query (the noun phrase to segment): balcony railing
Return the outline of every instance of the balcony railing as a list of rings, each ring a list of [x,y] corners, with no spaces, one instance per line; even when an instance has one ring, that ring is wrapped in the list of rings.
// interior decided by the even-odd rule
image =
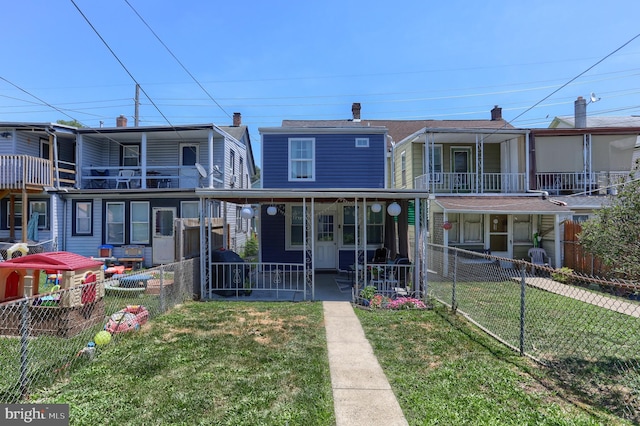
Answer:
[[[427,175],[418,176],[414,181],[415,189],[427,190],[434,193],[519,193],[526,192],[525,179],[525,173],[463,173],[441,172]]]
[[[127,188],[131,189],[150,188],[194,188],[208,186],[208,178],[202,178],[195,166],[150,166],[146,168],[143,180],[143,169],[138,166],[95,166],[91,167],[82,167],[82,189],[122,189]],[[214,175],[214,187],[219,188],[223,187],[222,176]],[[122,176],[121,171],[130,171],[131,176]]]
[[[0,189],[7,190],[41,189],[47,186],[52,186],[52,163],[50,160],[24,155],[2,155],[0,158]]]
[[[617,185],[630,179],[630,171],[609,171],[607,172],[588,172],[536,173],[536,189],[546,191],[553,195],[585,194],[588,195],[600,195],[617,192]]]

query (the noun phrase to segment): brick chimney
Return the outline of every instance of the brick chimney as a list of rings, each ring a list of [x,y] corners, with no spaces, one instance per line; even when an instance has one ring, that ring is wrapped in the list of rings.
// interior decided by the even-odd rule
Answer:
[[[116,118],[116,126],[119,127],[127,127],[127,119],[124,115],[120,115],[120,116]]]
[[[587,128],[587,122],[586,109],[587,103],[585,99],[580,95],[574,103],[574,112],[575,116],[574,127],[577,128]]]
[[[360,121],[361,117],[361,104],[359,103],[353,103],[352,105],[352,109],[353,121]]]
[[[241,113],[237,112],[234,112],[233,117],[233,125],[234,127],[238,127],[241,126]]]
[[[497,105],[495,105],[493,109],[491,111],[491,121],[498,121],[503,119],[502,116],[502,108],[501,108]]]

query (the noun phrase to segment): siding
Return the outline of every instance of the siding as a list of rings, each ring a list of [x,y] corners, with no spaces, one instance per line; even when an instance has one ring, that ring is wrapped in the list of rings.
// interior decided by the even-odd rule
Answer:
[[[264,188],[384,188],[385,154],[384,135],[380,134],[345,135],[337,134],[323,134],[319,135],[299,134],[281,135],[265,134],[263,138],[263,164],[262,175]],[[290,137],[315,138],[315,181],[309,182],[300,181],[288,182],[288,141]],[[359,137],[369,138],[369,148],[355,148],[355,139]]]

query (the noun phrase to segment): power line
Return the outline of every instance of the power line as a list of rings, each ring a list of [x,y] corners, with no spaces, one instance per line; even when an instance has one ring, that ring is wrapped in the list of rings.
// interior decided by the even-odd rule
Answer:
[[[191,78],[203,91],[209,98],[212,101],[230,118],[232,117],[213,97],[175,55],[150,26],[131,4],[130,4],[128,0],[124,0],[127,4],[144,24],[154,36],[167,51],[182,68]]]
[[[75,7],[83,18],[103,43],[116,60],[133,81],[138,85],[147,98],[152,104],[168,124],[173,127],[172,123],[157,106],[151,98],[142,87],[124,64],[116,54],[110,46],[93,25],[82,11],[77,5],[74,0],[70,0]]]

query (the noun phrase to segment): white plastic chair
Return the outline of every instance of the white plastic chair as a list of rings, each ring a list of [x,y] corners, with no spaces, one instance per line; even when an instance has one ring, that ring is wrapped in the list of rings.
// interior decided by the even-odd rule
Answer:
[[[133,170],[120,170],[118,174],[118,176],[116,180],[116,188],[120,188],[120,184],[124,184],[127,188],[131,188],[130,181],[131,183],[131,178],[135,175],[135,171]]]
[[[544,248],[535,247],[528,250],[528,256],[530,257],[531,261],[534,265],[548,266],[549,265],[548,261],[549,259]]]

